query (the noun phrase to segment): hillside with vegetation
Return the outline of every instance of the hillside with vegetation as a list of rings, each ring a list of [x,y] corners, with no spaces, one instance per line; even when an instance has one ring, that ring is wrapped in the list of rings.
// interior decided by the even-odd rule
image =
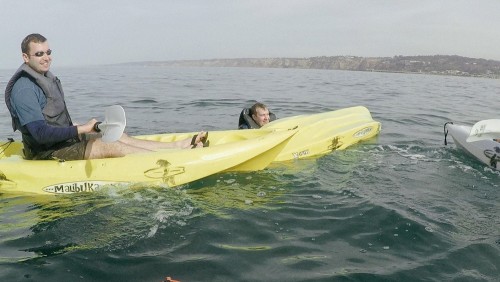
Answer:
[[[252,58],[230,59],[188,60],[133,63],[137,64],[171,66],[191,66],[214,67],[247,67],[270,68],[289,68],[343,70],[354,71],[390,72],[399,73],[420,73],[427,74],[493,78],[500,79],[500,61],[445,55],[435,55],[433,56],[411,56],[377,57],[335,56],[327,56],[304,58]]]

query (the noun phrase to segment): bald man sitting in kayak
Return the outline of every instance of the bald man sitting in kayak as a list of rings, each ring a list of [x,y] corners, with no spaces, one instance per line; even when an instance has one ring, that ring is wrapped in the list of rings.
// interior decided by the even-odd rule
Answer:
[[[52,159],[75,160],[120,157],[130,154],[172,148],[183,148],[202,147],[206,132],[201,132],[193,138],[168,143],[136,139],[123,134],[118,141],[109,143],[102,142],[101,135],[94,130],[97,119],[90,119],[87,123],[80,125],[73,124],[64,99],[64,95],[60,81],[49,71],[52,59],[52,52],[46,38],[39,34],[30,34],[23,40],[21,45],[22,57],[24,62],[8,83],[5,94],[6,104],[10,112],[14,131],[19,130],[22,134],[25,157],[29,159]]]

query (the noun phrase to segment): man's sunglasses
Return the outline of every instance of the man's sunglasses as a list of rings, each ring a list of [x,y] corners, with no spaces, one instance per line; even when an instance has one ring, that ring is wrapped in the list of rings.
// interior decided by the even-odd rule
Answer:
[[[45,51],[47,52],[41,51],[34,53],[34,55],[29,55],[32,56],[41,57],[45,55],[43,54],[47,54],[48,56],[51,55],[52,51],[50,48],[49,50]]]

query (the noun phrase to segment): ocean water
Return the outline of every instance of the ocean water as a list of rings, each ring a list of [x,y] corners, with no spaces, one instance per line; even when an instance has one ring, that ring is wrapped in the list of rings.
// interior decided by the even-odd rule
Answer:
[[[183,282],[190,281],[500,281],[500,173],[487,168],[455,148],[452,140],[444,146],[443,124],[449,121],[470,125],[479,120],[499,117],[500,80],[425,75],[288,69],[141,67],[123,66],[102,66],[82,68],[52,68],[62,81],[73,120],[82,123],[93,117],[100,118],[105,105],[121,104],[127,112],[127,131],[131,134],[235,129],[241,109],[257,100],[266,103],[280,117],[319,112],[359,105],[367,106],[374,118],[382,123],[382,131],[377,138],[317,159],[296,161],[257,172],[218,174],[174,189],[165,187],[141,187],[105,190],[94,194],[57,197],[40,197],[0,195],[0,281],[163,281],[167,276]],[[0,103],[0,136],[20,138],[19,134],[11,132],[9,116],[4,103]],[[14,70],[0,70],[0,87],[2,91]]]

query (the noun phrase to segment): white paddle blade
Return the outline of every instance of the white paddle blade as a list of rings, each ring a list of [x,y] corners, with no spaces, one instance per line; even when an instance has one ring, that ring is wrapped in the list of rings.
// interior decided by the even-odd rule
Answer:
[[[478,122],[472,127],[469,135],[466,141],[471,142],[482,140],[490,140],[500,138],[500,119],[489,119],[487,120],[483,120]]]
[[[106,108],[105,113],[105,119],[103,123],[99,124],[99,128],[102,133],[102,142],[114,142],[120,139],[124,131],[126,124],[126,118],[124,109],[118,105],[114,105]]]
[[[124,128],[126,125],[126,118],[124,108],[119,105],[112,105],[114,106],[110,106],[105,109],[105,119],[104,123],[108,123],[123,124]]]
[[[118,141],[122,135],[124,131],[124,126],[122,126],[118,124],[113,124],[101,123],[99,126],[100,131],[101,129],[102,135],[102,141],[108,143]]]

